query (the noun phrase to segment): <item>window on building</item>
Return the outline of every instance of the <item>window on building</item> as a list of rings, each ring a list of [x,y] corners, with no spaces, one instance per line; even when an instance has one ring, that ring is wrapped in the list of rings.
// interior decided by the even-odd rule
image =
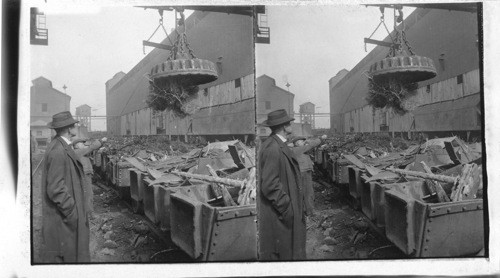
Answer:
[[[43,135],[42,131],[37,131],[36,134],[39,138],[40,137]]]
[[[269,101],[265,101],[265,109],[271,109],[271,102]]]
[[[40,138],[36,140],[37,142],[38,147],[43,147],[47,146],[47,139],[41,138]]]
[[[463,82],[463,75],[461,74],[462,75],[458,75],[457,78],[457,84],[462,84]]]
[[[382,112],[380,115],[381,126],[382,125],[387,125],[387,112]]]
[[[426,87],[426,91],[428,94],[431,93],[431,85],[427,85]]]
[[[43,103],[41,104],[42,108],[42,112],[47,112],[48,110],[48,104],[47,103]]]
[[[241,87],[241,78],[237,78],[239,79],[235,79],[235,88],[237,88]]]

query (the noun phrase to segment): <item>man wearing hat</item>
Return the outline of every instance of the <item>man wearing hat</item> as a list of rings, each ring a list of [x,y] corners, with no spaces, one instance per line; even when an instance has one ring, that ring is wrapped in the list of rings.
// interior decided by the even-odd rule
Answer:
[[[94,151],[99,149],[107,139],[105,136],[102,140],[96,140],[90,144],[90,139],[80,138],[73,140],[73,146],[74,150],[81,162],[83,166],[83,170],[85,175],[85,183],[84,187],[85,199],[88,209],[89,218],[93,218],[93,188],[92,178],[94,173],[92,165],[90,159],[88,155]]]
[[[288,116],[285,109],[269,112],[267,120],[261,124],[271,129],[271,134],[262,144],[259,151],[259,187],[260,191],[258,213],[259,247],[258,245],[259,260],[305,260],[306,231],[304,209],[304,195],[301,184],[299,165],[295,155],[286,144],[286,136],[292,133],[291,123],[294,119]]]
[[[322,139],[326,139],[326,135],[322,135],[321,139],[306,139],[306,137],[300,136],[296,137],[292,139],[292,150],[297,157],[301,174],[301,182],[303,186],[304,190],[305,200],[305,209],[307,215],[314,215],[314,192],[312,184],[312,179],[313,163],[309,156],[307,152],[320,145],[322,141]]]
[[[76,121],[68,110],[54,115],[48,127],[55,130],[56,135],[47,148],[44,158],[45,163],[42,174],[42,236],[43,240],[41,257],[44,262],[51,263],[86,262],[90,262],[89,241],[89,226],[87,218],[87,207],[84,201],[84,177],[83,166],[71,146],[71,138],[75,136],[77,131],[75,125]]]

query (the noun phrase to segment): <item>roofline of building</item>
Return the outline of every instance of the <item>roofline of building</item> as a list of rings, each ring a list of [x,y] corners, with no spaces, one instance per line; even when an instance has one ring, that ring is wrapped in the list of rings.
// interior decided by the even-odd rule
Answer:
[[[276,82],[274,82],[275,84],[273,86],[278,89],[282,91],[292,95],[294,96],[295,94],[276,85]],[[265,74],[263,74],[256,79],[258,79],[264,77],[266,77],[275,81],[277,80],[273,78],[272,77]]]
[[[77,108],[81,107],[86,106],[90,108],[92,107],[87,104],[84,104],[76,107]]]
[[[267,77],[271,79],[276,80],[270,76],[266,74],[262,74],[261,76],[257,77],[257,79],[264,77]]]
[[[60,91],[51,86],[50,88],[49,86],[49,88],[58,93],[64,96],[69,98],[70,100],[71,98],[71,96]],[[31,88],[41,88],[39,87],[32,85]]]
[[[289,91],[282,88],[278,86],[274,85],[274,87],[282,91],[292,95],[294,96],[294,94]]]
[[[340,72],[345,71],[347,71],[348,74],[349,72],[350,71],[344,68],[340,70],[339,70],[335,76],[331,77],[328,81],[330,83],[332,79],[333,79],[338,76]]]
[[[122,73],[123,74],[122,78],[127,74],[121,70],[120,71],[114,74],[112,78],[108,79],[105,83],[106,85],[115,78],[118,74]],[[114,87],[113,85],[112,89]]]
[[[42,76],[40,76],[36,78],[31,80],[32,82],[39,79],[44,79],[52,83],[52,81],[45,77],[41,75]]]

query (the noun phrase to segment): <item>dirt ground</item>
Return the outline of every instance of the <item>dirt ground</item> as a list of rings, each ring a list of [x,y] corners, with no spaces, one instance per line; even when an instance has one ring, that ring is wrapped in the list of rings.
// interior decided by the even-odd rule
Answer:
[[[349,195],[346,188],[336,186],[331,182],[317,169],[314,176],[315,204],[315,215],[307,218],[307,260],[316,260],[374,259],[405,258],[404,254],[387,240],[368,225],[366,217],[359,211],[354,210],[349,204]],[[144,216],[133,213],[129,204],[120,198],[116,191],[102,184],[99,179],[93,184],[95,213],[94,218],[90,220],[90,242],[91,262],[186,262],[192,260],[167,239],[171,238],[168,233],[161,234],[165,240],[161,240],[157,234],[158,230],[153,231]],[[33,254],[34,262],[40,262],[39,253],[41,242],[41,168],[32,179],[33,199]],[[33,155],[33,168],[39,163],[44,154]]]
[[[350,204],[347,186],[337,186],[327,179],[317,168],[313,178],[313,186],[315,193],[315,215],[307,218],[307,236],[306,251],[308,260],[331,260],[404,258],[407,256],[384,237],[375,231],[368,223],[368,219],[359,211],[354,210]]]
[[[93,184],[94,196],[94,218],[90,220],[90,244],[91,262],[184,262],[192,260],[186,254],[179,250],[170,242],[163,241],[151,228],[144,216],[134,214],[128,204],[119,198],[118,193],[103,184],[98,180]],[[41,169],[32,177],[33,227],[33,258],[35,263],[40,262],[41,230]],[[38,154],[33,157],[33,167],[37,166],[44,154]],[[170,239],[169,235],[160,233],[163,238]]]

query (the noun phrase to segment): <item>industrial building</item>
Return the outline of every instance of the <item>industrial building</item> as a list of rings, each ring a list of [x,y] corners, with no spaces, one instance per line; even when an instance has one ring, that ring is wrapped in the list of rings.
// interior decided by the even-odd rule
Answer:
[[[106,95],[107,129],[110,135],[167,135],[171,138],[178,138],[182,140],[187,140],[192,136],[202,136],[209,139],[239,138],[245,140],[254,136],[255,132],[255,103],[254,80],[253,20],[252,16],[242,14],[200,11],[193,12],[185,21],[187,38],[190,47],[198,58],[209,60],[216,63],[219,77],[216,81],[199,86],[197,97],[192,103],[195,108],[195,112],[183,118],[177,116],[171,111],[155,111],[147,106],[146,102],[149,92],[149,80],[148,75],[153,67],[166,61],[170,54],[167,50],[155,48],[148,54],[132,69],[127,73],[120,72],[106,82]],[[161,44],[167,44],[171,41],[175,41],[175,32],[172,32]]]
[[[52,87],[52,81],[42,76],[32,80],[32,85],[30,89],[30,130],[40,148],[47,145],[53,135],[52,130],[47,127],[47,124],[52,121],[52,116],[57,113],[65,111],[69,111],[71,96],[68,95]]]
[[[310,124],[312,129],[316,128],[315,127],[315,106],[316,105],[311,102],[307,102],[300,105],[299,106],[299,119],[300,123],[305,123]]]
[[[481,110],[480,101],[482,97],[480,82],[480,71],[478,14],[474,11],[464,11],[441,9],[430,9],[418,8],[404,20],[406,36],[416,54],[433,59],[437,72],[437,77],[418,83],[417,93],[411,100],[419,104],[415,110],[402,116],[395,113],[390,109],[373,109],[365,100],[368,90],[368,81],[367,72],[372,64],[385,58],[389,50],[387,47],[377,46],[349,72],[343,70],[330,80],[330,98],[331,130],[339,133],[356,132],[387,132],[410,135],[420,133],[442,136],[449,134],[461,134],[465,136],[480,136],[481,126]],[[390,37],[384,40],[390,43]]]
[[[261,123],[267,119],[267,113],[280,109],[285,109],[290,116],[294,118],[294,99],[295,95],[289,91],[277,86],[274,78],[264,74],[260,76],[256,79],[257,91],[257,123]],[[296,135],[311,135],[311,127],[310,123],[302,124],[299,117],[292,123],[293,133]],[[260,125],[257,129],[257,136],[262,137],[268,136],[271,131],[267,128]]]
[[[80,127],[85,127],[89,133],[91,130],[91,108],[88,104],[84,104],[77,107],[76,106],[75,117],[79,122]]]

